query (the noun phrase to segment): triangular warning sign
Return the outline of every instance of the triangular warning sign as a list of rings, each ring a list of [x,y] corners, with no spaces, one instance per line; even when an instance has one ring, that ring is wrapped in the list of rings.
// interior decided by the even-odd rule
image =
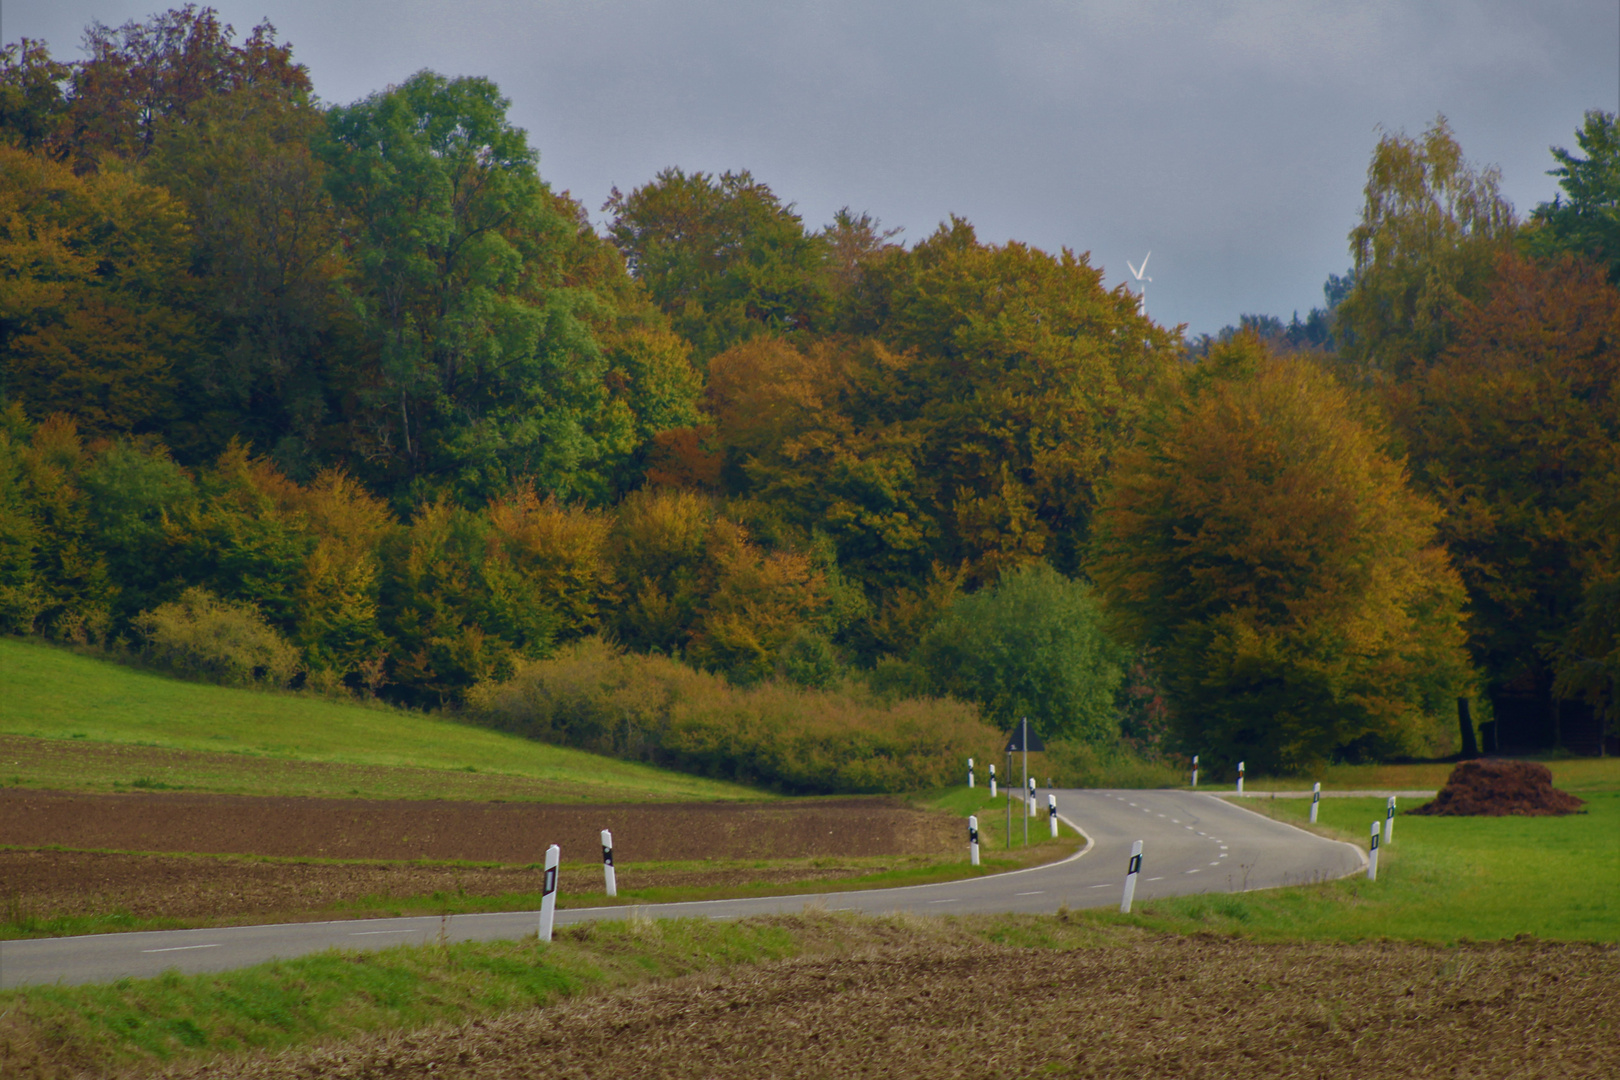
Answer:
[[[1025,720],[1014,727],[1006,748],[1006,752],[1040,752],[1045,750],[1044,744],[1033,727]]]

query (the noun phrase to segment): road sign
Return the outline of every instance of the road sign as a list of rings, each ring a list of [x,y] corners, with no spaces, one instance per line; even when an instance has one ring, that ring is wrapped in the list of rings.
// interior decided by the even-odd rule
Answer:
[[[1014,727],[1005,751],[1009,753],[1022,752],[1042,752],[1045,748],[1043,743],[1034,729],[1025,721]]]

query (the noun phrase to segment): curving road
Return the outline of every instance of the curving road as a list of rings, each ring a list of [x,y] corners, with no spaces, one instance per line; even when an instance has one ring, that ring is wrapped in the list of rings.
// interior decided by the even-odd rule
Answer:
[[[1245,891],[1336,878],[1364,868],[1365,856],[1351,844],[1327,840],[1236,806],[1213,795],[1189,791],[1057,790],[1062,818],[1088,838],[1087,846],[1066,860],[1036,868],[958,882],[851,892],[651,905],[641,909],[654,916],[727,918],[802,910],[807,902],[823,902],[827,908],[877,914],[899,911],[935,914],[983,912],[1053,913],[1059,906],[1092,907],[1119,903],[1131,842],[1144,841],[1144,861],[1136,892],[1137,901],[1178,894]],[[515,939],[535,932],[536,912],[520,912],[160,931],[0,942],[0,989],[33,984],[103,982],[125,977],[151,977],[171,968],[186,973],[215,972],[334,948],[375,949],[411,942]],[[627,907],[559,909],[556,925],[628,915]],[[980,823],[987,845],[1005,828],[1004,817],[992,810]],[[1038,799],[1044,817],[1030,822],[1031,831],[1044,828],[1045,790]],[[1014,816],[1014,837],[1021,836],[1021,821]]]

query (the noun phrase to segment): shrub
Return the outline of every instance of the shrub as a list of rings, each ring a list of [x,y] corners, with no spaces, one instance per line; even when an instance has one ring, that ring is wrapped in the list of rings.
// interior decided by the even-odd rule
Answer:
[[[1087,585],[1069,579],[1044,564],[1032,564],[1006,573],[995,587],[959,597],[921,641],[913,661],[926,672],[931,691],[977,701],[991,721],[1007,731],[1025,715],[1042,736],[1106,743],[1120,734],[1114,698],[1122,676],[1121,654],[1103,632],[1101,612]]]
[[[814,691],[775,682],[740,688],[711,673],[697,671],[667,657],[626,654],[594,638],[572,644],[552,659],[521,664],[514,679],[477,686],[468,695],[469,716],[478,722],[540,740],[796,793],[861,793],[925,789],[955,782],[968,756],[987,759],[998,747],[998,734],[982,722],[973,706],[951,700],[925,699],[882,705],[847,694]]]
[[[1147,757],[1123,741],[1112,744],[1097,744],[1068,740],[1048,742],[1044,764],[1057,786],[1081,788],[1136,788],[1175,787],[1187,782],[1188,774],[1177,764],[1162,758]]]
[[[270,626],[252,604],[222,600],[200,587],[185,590],[178,600],[137,615],[132,624],[146,660],[179,676],[230,685],[260,684],[279,688],[288,685],[301,668],[299,651]]]

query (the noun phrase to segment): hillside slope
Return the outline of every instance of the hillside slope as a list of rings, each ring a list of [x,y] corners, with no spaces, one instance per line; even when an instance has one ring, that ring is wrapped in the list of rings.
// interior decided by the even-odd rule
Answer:
[[[0,638],[0,785],[83,789],[172,788],[252,794],[313,794],[391,797],[496,798],[554,801],[670,801],[768,798],[756,790],[522,739],[427,714],[299,696],[197,684],[167,678],[26,639]]]

